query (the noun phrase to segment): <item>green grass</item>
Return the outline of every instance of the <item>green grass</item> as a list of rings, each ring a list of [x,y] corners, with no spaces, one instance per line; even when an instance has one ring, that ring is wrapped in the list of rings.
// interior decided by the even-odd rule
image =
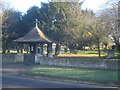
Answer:
[[[61,67],[49,66],[37,66],[33,67],[27,71],[27,75],[38,76],[45,76],[55,78],[70,79],[79,81],[81,80],[90,81],[105,82],[112,82],[117,83],[118,81],[118,71],[116,70],[111,70],[95,69],[86,69],[80,68],[82,69],[78,68],[80,69],[76,68],[65,68]]]
[[[98,51],[92,50],[94,51],[90,50],[86,50],[88,51],[82,50],[78,50],[77,53],[78,54],[70,53],[70,51],[66,52],[62,52],[57,56],[60,57],[93,57],[98,58],[99,56]],[[103,57],[107,56],[107,52],[103,51],[100,52],[101,57]],[[120,53],[116,52],[115,53],[115,57],[120,56]]]
[[[60,56],[71,57],[71,56],[78,57],[99,57],[98,52],[99,51],[93,51],[91,50],[87,51],[83,50],[79,50],[78,49],[77,54],[72,53],[68,52],[63,52],[58,55],[58,56],[62,57]],[[107,52],[105,52],[101,51],[101,56],[107,56]]]
[[[115,55],[116,56],[120,56],[120,53],[116,52]]]

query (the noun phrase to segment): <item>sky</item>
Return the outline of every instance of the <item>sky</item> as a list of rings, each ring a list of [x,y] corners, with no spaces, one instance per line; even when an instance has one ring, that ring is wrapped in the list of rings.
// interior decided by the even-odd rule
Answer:
[[[47,2],[48,0],[4,0],[8,2],[8,1],[12,4],[9,4],[16,10],[18,10],[24,13],[31,7],[35,5],[39,7],[41,7],[40,3],[43,2]],[[101,8],[103,7],[103,6],[106,1],[107,0],[85,0],[82,6],[82,9],[87,9],[85,8],[93,10],[95,12]]]
[[[85,1],[82,6],[82,9],[87,9],[85,8],[93,10],[95,12],[98,10],[103,8],[107,0],[85,0]]]

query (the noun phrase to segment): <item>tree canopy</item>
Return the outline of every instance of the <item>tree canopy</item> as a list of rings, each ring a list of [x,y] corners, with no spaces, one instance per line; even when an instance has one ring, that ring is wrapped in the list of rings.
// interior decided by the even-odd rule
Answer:
[[[105,39],[110,37],[111,34],[113,38],[115,43],[117,42],[119,43],[118,39],[116,39],[117,24],[116,20],[117,20],[116,16],[117,14],[116,9],[117,11],[117,7],[108,8],[101,11],[98,15],[98,17],[93,11],[89,10],[82,10],[81,8],[81,4],[82,6],[83,2],[78,3],[76,2],[50,2],[48,3],[41,3],[41,8],[34,6],[29,9],[26,14],[22,15],[22,13],[18,11],[11,9],[4,10],[4,13],[2,13],[2,25],[3,33],[2,31],[4,50],[5,50],[9,49],[11,46],[15,46],[12,44],[12,40],[16,39],[24,35],[34,28],[35,24],[35,19],[38,19],[40,22],[38,27],[50,38],[57,42],[56,53],[57,54],[59,53],[60,47],[61,44],[65,45],[71,49],[83,49],[84,46],[88,46],[90,47],[96,44],[97,45],[101,43],[107,45]]]

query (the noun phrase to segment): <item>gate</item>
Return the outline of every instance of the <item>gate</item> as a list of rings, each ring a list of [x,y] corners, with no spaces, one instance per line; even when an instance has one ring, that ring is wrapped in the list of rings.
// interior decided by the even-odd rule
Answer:
[[[30,65],[35,63],[35,54],[24,54],[24,65]]]

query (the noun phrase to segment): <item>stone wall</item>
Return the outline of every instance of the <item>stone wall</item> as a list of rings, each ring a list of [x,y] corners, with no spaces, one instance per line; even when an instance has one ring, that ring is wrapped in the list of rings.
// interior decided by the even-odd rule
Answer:
[[[103,60],[94,58],[90,58],[76,57],[56,57],[52,58],[44,57],[38,57],[37,55],[36,59],[37,57],[37,63],[40,63],[40,65],[52,65],[56,66],[71,67],[89,68],[93,68],[97,69],[95,68],[106,69],[118,69],[118,61],[116,60]],[[23,62],[24,56],[23,54],[19,53],[17,54],[3,54],[2,57],[2,62]]]
[[[24,55],[20,53],[16,54],[2,54],[2,61],[3,63],[6,62],[4,63],[9,62],[23,62],[23,57]]]
[[[118,67],[118,61],[116,60],[104,60],[92,58],[88,58],[74,57],[67,57],[61,58],[63,57],[57,57],[53,58],[43,57],[45,58],[40,58],[38,59],[41,66],[42,65],[49,65],[60,66],[69,67],[73,67],[88,68],[93,68],[97,69],[95,68],[104,69],[116,69],[117,71]]]
[[[35,54],[24,54],[24,65],[30,65],[35,63]]]

